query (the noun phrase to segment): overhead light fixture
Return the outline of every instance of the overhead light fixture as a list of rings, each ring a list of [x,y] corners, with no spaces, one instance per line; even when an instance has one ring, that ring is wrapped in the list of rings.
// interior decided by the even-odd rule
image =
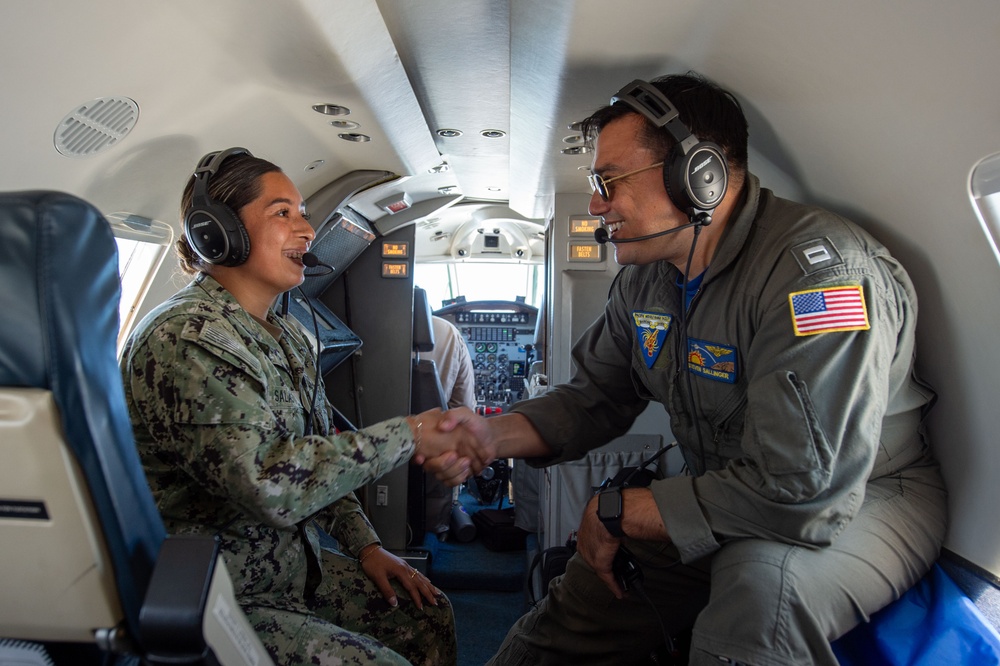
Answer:
[[[371,141],[371,137],[365,134],[351,132],[353,133],[339,133],[338,136],[342,139],[347,141],[356,142],[367,142]]]
[[[430,168],[428,170],[429,173],[444,173],[449,171],[450,169],[449,165],[444,162],[440,164]]]
[[[562,139],[563,142],[572,145],[578,145],[583,143],[584,139],[582,135],[577,134],[567,136]]]
[[[498,187],[488,187],[487,190],[491,192],[498,192],[502,191],[502,188]]]
[[[495,129],[485,129],[480,132],[481,135],[486,138],[501,138],[507,135],[503,130]]]
[[[409,196],[404,192],[384,199],[376,202],[376,205],[391,215],[398,213],[411,207],[412,202]]]
[[[451,185],[447,186],[443,186],[438,188],[438,192],[445,195],[454,193],[458,188],[456,185]]]
[[[582,131],[582,121],[571,122],[568,126],[567,124],[567,129],[574,132],[578,132],[578,133]]]
[[[457,129],[453,129],[444,128],[436,131],[438,135],[444,138],[456,138],[462,136],[463,132]]]
[[[349,130],[356,129],[360,127],[359,123],[353,121],[343,120],[334,120],[330,121],[330,125],[336,128],[340,129]]]
[[[326,115],[339,116],[350,115],[351,112],[349,108],[340,105],[332,104],[317,104],[312,106],[313,110],[319,113]]]
[[[321,160],[316,160],[310,163],[305,167],[304,171],[311,171],[316,169],[320,167],[325,164],[325,160],[319,159]]]
[[[578,155],[585,154],[590,152],[590,148],[586,146],[580,145],[582,146],[575,146],[562,149],[560,152],[565,155]]]

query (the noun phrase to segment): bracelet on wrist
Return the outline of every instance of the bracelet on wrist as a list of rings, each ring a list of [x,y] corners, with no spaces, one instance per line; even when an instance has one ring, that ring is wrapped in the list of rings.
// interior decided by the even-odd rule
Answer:
[[[359,558],[359,565],[363,563],[370,555],[380,549],[381,549],[381,545],[377,543],[372,544],[374,547],[365,546],[369,550],[365,551],[364,549]]]

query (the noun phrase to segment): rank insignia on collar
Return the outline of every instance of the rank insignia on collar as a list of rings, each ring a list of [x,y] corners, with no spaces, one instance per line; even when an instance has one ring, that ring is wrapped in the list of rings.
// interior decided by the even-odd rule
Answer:
[[[674,316],[667,314],[634,311],[632,315],[635,323],[637,339],[643,359],[648,368],[652,368],[661,351]]]
[[[737,377],[737,357],[735,347],[690,338],[687,345],[687,364],[689,372],[718,381],[734,384]]]

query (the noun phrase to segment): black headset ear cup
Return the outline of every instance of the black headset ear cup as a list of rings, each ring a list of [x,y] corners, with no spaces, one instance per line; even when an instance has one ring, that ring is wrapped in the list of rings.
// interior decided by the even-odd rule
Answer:
[[[664,161],[663,168],[663,176],[664,186],[669,198],[676,207],[681,210],[687,210],[690,206],[690,199],[686,196],[683,184],[683,176],[686,161],[680,153],[680,144],[675,144]]]
[[[190,245],[200,258],[209,264],[227,266],[238,266],[248,259],[250,248],[249,237],[243,222],[231,207],[212,198],[209,194],[209,181],[229,157],[244,154],[253,157],[246,148],[234,147],[226,150],[209,153],[201,159],[195,172],[191,208],[184,220],[184,231]]]
[[[214,201],[206,205],[192,209],[185,219],[185,233],[190,245],[199,256],[209,264],[227,266],[237,266],[245,262],[249,255],[250,245],[249,237],[245,227],[236,213],[226,205]]]
[[[686,154],[682,151],[681,144],[675,144],[664,164],[663,170],[664,184],[669,197],[676,207],[685,212],[696,210],[709,211],[718,206],[725,194],[728,183],[728,166],[721,148],[713,142],[703,141],[694,145]]]

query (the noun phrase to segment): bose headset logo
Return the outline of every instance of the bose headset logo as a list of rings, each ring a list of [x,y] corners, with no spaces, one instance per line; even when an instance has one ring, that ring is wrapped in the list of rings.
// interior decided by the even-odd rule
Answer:
[[[707,165],[713,160],[711,156],[705,160],[693,169],[692,174],[696,174],[700,170]]]
[[[206,220],[199,223],[196,223],[191,226],[192,231],[193,230],[205,226],[211,223],[211,221],[210,220]]]

